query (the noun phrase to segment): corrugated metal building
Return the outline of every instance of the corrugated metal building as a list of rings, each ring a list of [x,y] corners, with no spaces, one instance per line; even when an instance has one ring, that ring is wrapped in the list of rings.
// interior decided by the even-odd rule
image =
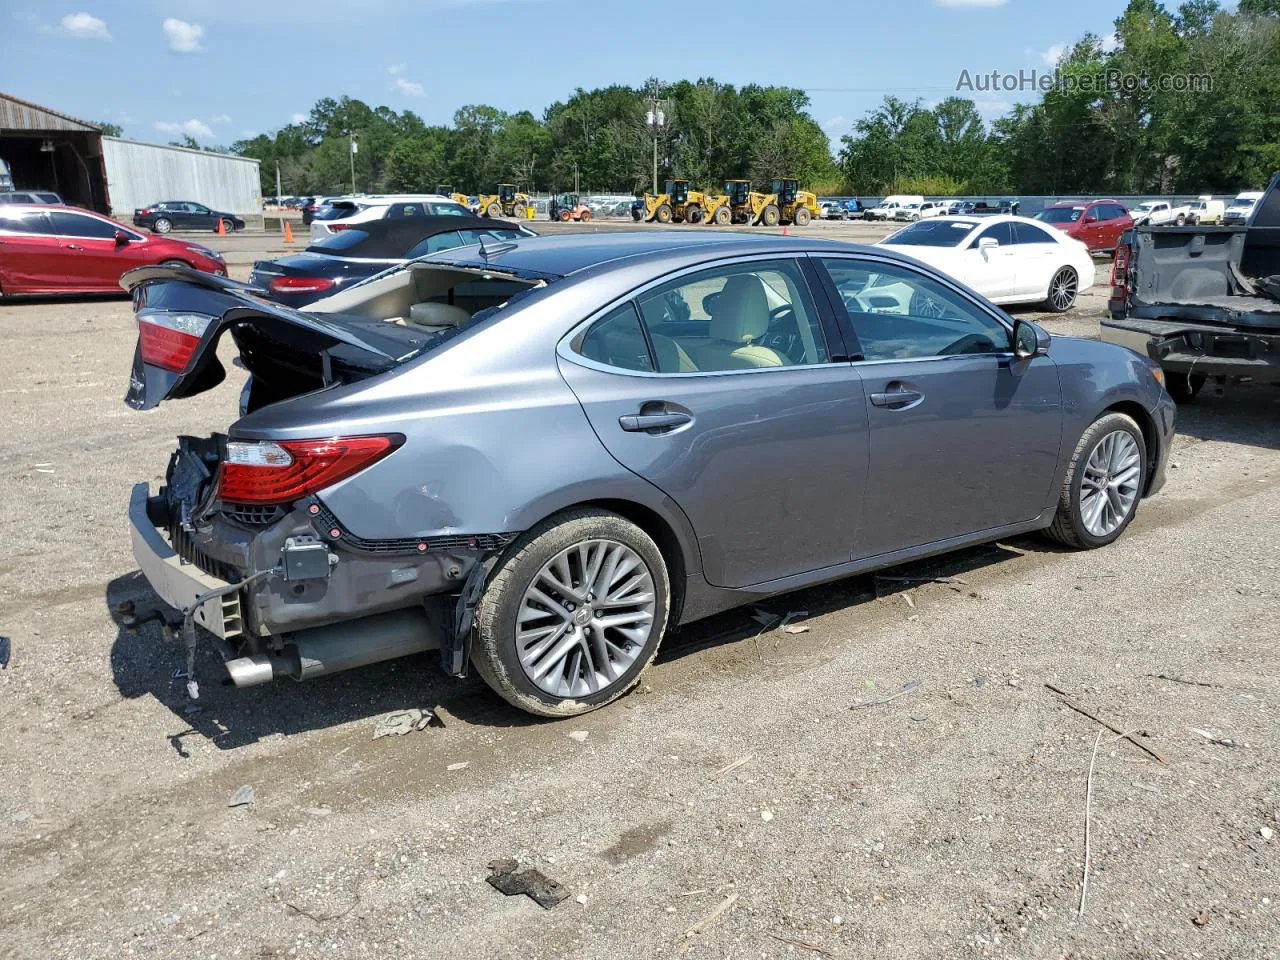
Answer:
[[[259,161],[225,154],[105,137],[96,125],[0,92],[0,157],[10,166],[17,189],[41,189],[59,192],[66,202],[128,218],[134,209],[160,200],[186,200],[198,202],[220,211],[241,214],[258,214],[261,210]]]
[[[101,144],[112,210],[119,216],[131,216],[134,209],[163,200],[185,200],[199,202],[215,210],[243,215],[260,213],[262,209],[258,160],[178,147],[156,145],[103,136]]]

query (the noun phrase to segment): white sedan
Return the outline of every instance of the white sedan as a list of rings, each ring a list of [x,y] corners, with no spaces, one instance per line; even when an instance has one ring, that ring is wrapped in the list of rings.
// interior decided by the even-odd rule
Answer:
[[[1079,294],[1095,284],[1095,266],[1086,245],[1057,230],[1048,230],[1026,218],[1002,215],[981,217],[945,216],[920,220],[887,237],[879,243],[937,268],[997,304],[1044,303],[1053,312],[1069,310]]]

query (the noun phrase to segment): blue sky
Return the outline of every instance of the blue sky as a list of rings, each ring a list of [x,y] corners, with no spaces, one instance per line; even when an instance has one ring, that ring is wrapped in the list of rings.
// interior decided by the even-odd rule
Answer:
[[[791,85],[811,90],[812,112],[836,143],[852,122],[888,94],[934,101],[951,94],[963,69],[979,74],[1048,68],[1061,48],[1088,31],[1108,37],[1124,0],[899,0],[875,3],[825,0],[655,0],[640,4],[582,0],[72,0],[6,0],[0,7],[0,90],[82,118],[119,123],[131,138],[164,142],[186,131],[204,144],[221,144],[276,128],[306,114],[317,98],[345,93],[374,105],[413,110],[430,123],[446,123],[459,105],[484,102],[508,111],[541,109],[575,89],[618,83],[638,85],[651,75],[666,79],[712,77],[723,82]],[[1018,93],[971,93],[988,118],[1006,111]]]

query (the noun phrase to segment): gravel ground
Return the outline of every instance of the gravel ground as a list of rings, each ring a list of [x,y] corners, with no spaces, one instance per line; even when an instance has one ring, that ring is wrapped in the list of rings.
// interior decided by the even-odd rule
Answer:
[[[10,647],[0,681],[0,958],[203,957],[779,957],[1280,957],[1277,579],[1280,574],[1280,391],[1247,389],[1184,408],[1169,482],[1116,545],[1093,553],[1062,552],[1030,537],[890,572],[892,576],[957,578],[949,583],[855,579],[768,602],[769,612],[807,611],[808,632],[762,631],[746,611],[726,614],[672,636],[639,691],[611,708],[576,720],[541,723],[507,708],[477,680],[448,681],[428,655],[319,681],[236,690],[207,681],[195,710],[173,677],[183,657],[151,624],[127,630],[111,614],[118,602],[153,603],[130,558],[124,507],[132,483],[161,478],[174,435],[222,429],[233,419],[240,374],[203,398],[137,414],[121,404],[134,338],[127,301],[109,298],[0,305],[0,412],[0,630]],[[551,911],[488,886],[488,862],[513,857],[562,883],[571,896]],[[378,719],[410,707],[438,707],[446,726],[373,741]],[[1052,332],[1095,336],[1106,295],[1099,287],[1068,315],[1045,320]],[[244,235],[218,240],[239,277],[277,242]],[[1163,763],[1064,705],[1044,684],[1055,685],[1165,758]],[[1079,918],[1087,774],[1095,747],[1089,899]],[[869,225],[820,225],[830,235],[871,238]],[[240,787],[253,787],[254,803],[228,807]]]

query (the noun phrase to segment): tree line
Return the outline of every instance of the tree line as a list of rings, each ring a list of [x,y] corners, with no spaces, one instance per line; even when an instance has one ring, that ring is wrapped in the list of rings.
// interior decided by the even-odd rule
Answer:
[[[842,135],[835,156],[803,90],[789,87],[723,84],[711,78],[581,90],[536,116],[528,111],[508,113],[484,104],[458,108],[450,125],[428,125],[413,111],[398,112],[347,97],[321,99],[304,121],[231,145],[231,152],[260,159],[263,193],[275,193],[276,163],[286,192],[299,195],[337,193],[351,189],[351,139],[358,141],[354,175],[361,191],[420,191],[447,182],[466,192],[491,191],[500,181],[539,191],[639,192],[650,186],[656,142],[659,180],[676,175],[704,187],[738,176],[758,181],[793,175],[817,193],[867,195],[907,192],[938,195],[1223,192],[1263,183],[1280,163],[1280,0],[1241,0],[1232,12],[1215,0],[1186,0],[1172,13],[1156,0],[1130,0],[1109,39],[1087,34],[1064,53],[1055,68],[1061,83],[987,124],[974,101],[958,94],[931,105],[889,96]],[[1207,87],[1162,82],[1167,77],[1208,77]],[[647,122],[656,106],[665,115],[663,126]],[[1099,85],[1105,77],[1135,79]]]

